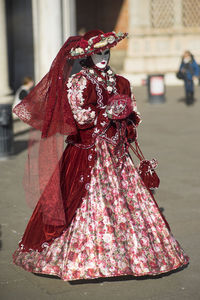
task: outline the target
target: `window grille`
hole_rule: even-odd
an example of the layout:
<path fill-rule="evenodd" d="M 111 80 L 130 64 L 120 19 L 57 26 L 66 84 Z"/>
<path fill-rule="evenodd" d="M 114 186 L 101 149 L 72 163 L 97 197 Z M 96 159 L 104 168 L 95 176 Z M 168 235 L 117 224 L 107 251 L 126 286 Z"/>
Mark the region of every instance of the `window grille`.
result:
<path fill-rule="evenodd" d="M 183 26 L 186 27 L 199 27 L 200 25 L 200 0 L 182 0 L 182 18 Z"/>
<path fill-rule="evenodd" d="M 153 28 L 169 28 L 173 27 L 174 23 L 174 0 L 151 0 L 151 24 Z"/>

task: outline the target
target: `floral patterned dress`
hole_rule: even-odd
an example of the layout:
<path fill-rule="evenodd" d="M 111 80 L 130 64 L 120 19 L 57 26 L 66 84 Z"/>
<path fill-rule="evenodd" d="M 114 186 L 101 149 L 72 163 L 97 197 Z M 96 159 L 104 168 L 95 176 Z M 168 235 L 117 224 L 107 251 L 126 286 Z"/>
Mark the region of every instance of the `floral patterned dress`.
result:
<path fill-rule="evenodd" d="M 78 156 L 85 155 L 85 170 L 77 165 L 80 170 L 74 184 L 74 188 L 82 187 L 78 194 L 81 198 L 67 227 L 63 229 L 61 233 L 50 242 L 43 240 L 42 246 L 28 246 L 27 236 L 31 234 L 33 219 L 38 217 L 37 209 L 28 225 L 23 238 L 13 256 L 15 264 L 22 267 L 27 271 L 58 276 L 66 281 L 81 279 L 92 279 L 100 277 L 108 277 L 126 275 L 140 276 L 161 274 L 178 268 L 187 264 L 189 259 L 173 236 L 159 210 L 158 206 L 143 182 L 125 146 L 125 139 L 121 131 L 121 127 L 110 121 L 106 111 L 106 105 L 110 97 L 115 93 L 130 95 L 130 85 L 126 79 L 113 73 L 111 69 L 101 72 L 94 69 L 85 69 L 71 77 L 67 83 L 68 97 L 71 108 L 79 130 L 79 135 L 75 137 L 68 137 L 68 145 L 63 155 L 64 159 L 69 157 L 69 151 L 76 151 Z M 133 95 L 133 115 L 127 122 L 126 135 L 131 131 L 129 127 L 138 125 L 139 119 Z M 77 155 L 74 160 L 70 168 L 75 168 Z M 68 181 L 69 171 L 67 176 L 63 176 L 63 182 Z M 64 183 L 62 193 L 66 196 Z"/>

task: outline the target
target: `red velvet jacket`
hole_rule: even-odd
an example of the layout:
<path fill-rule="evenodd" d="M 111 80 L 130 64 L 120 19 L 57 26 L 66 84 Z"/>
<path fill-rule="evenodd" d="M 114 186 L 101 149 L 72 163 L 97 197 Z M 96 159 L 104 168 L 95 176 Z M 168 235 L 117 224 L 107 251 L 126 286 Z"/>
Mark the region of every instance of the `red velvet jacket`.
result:
<path fill-rule="evenodd" d="M 110 90 L 107 90 L 108 86 L 105 81 L 102 75 L 103 72 L 94 69 L 95 75 L 90 73 L 90 69 L 85 69 L 71 78 L 67 84 L 68 92 L 68 97 L 79 132 L 76 136 L 68 136 L 67 142 L 87 146 L 94 144 L 96 137 L 100 135 L 103 138 L 112 143 L 116 144 L 119 138 L 115 122 L 112 122 L 108 117 L 106 110 L 106 106 L 110 97 L 114 94 L 112 93 L 131 96 L 130 84 L 128 80 L 121 76 L 113 74 L 111 78 L 113 78 L 113 86 L 109 86 Z M 133 97 L 132 101 L 133 107 L 133 112 L 127 120 L 127 135 L 128 139 L 134 139 L 132 128 L 138 125 L 140 119 L 139 115 L 135 112 L 136 106 L 135 98 Z"/>

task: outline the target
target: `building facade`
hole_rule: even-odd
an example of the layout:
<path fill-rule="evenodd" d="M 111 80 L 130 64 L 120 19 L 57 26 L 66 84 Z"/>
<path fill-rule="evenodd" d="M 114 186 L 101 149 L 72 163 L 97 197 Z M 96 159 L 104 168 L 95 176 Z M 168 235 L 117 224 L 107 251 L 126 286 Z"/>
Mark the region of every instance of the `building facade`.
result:
<path fill-rule="evenodd" d="M 189 50 L 194 54 L 196 59 L 200 62 L 200 0 L 77 0 L 0 0 L 0 36 L 1 40 L 0 63 L 1 67 L 0 90 L 0 102 L 11 101 L 11 93 L 16 91 L 24 76 L 30 76 L 34 78 L 36 83 L 43 77 L 48 70 L 53 59 L 64 41 L 71 35 L 97 28 L 107 31 L 129 31 L 129 39 L 120 43 L 118 47 L 114 48 L 111 62 L 115 69 L 127 75 L 134 84 L 141 84 L 148 74 L 160 73 L 165 74 L 166 82 L 170 84 L 179 84 L 174 75 L 178 67 L 183 50 Z"/>
<path fill-rule="evenodd" d="M 141 80 L 145 78 L 149 74 L 153 74 L 158 73 L 165 74 L 165 78 L 167 84 L 178 84 L 181 82 L 176 79 L 175 74 L 179 66 L 181 56 L 185 50 L 191 51 L 194 55 L 197 61 L 200 63 L 200 0 L 129 0 L 129 38 L 128 47 L 124 64 L 124 71 L 129 77 L 134 84 L 140 84 Z"/>

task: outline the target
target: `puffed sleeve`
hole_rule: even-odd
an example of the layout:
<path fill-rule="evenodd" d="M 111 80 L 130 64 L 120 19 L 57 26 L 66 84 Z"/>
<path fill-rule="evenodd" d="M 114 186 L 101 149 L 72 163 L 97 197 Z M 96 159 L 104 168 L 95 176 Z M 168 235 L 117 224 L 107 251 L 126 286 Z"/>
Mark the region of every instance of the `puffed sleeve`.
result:
<path fill-rule="evenodd" d="M 91 102 L 92 96 L 91 94 L 92 92 L 89 85 L 90 83 L 86 78 L 85 76 L 79 73 L 78 73 L 69 78 L 67 85 L 68 93 L 67 91 L 68 96 L 68 100 L 75 120 L 79 129 L 85 129 L 94 126 L 94 122 L 97 116 L 97 111 L 96 107 L 95 102 L 93 103 Z"/>

